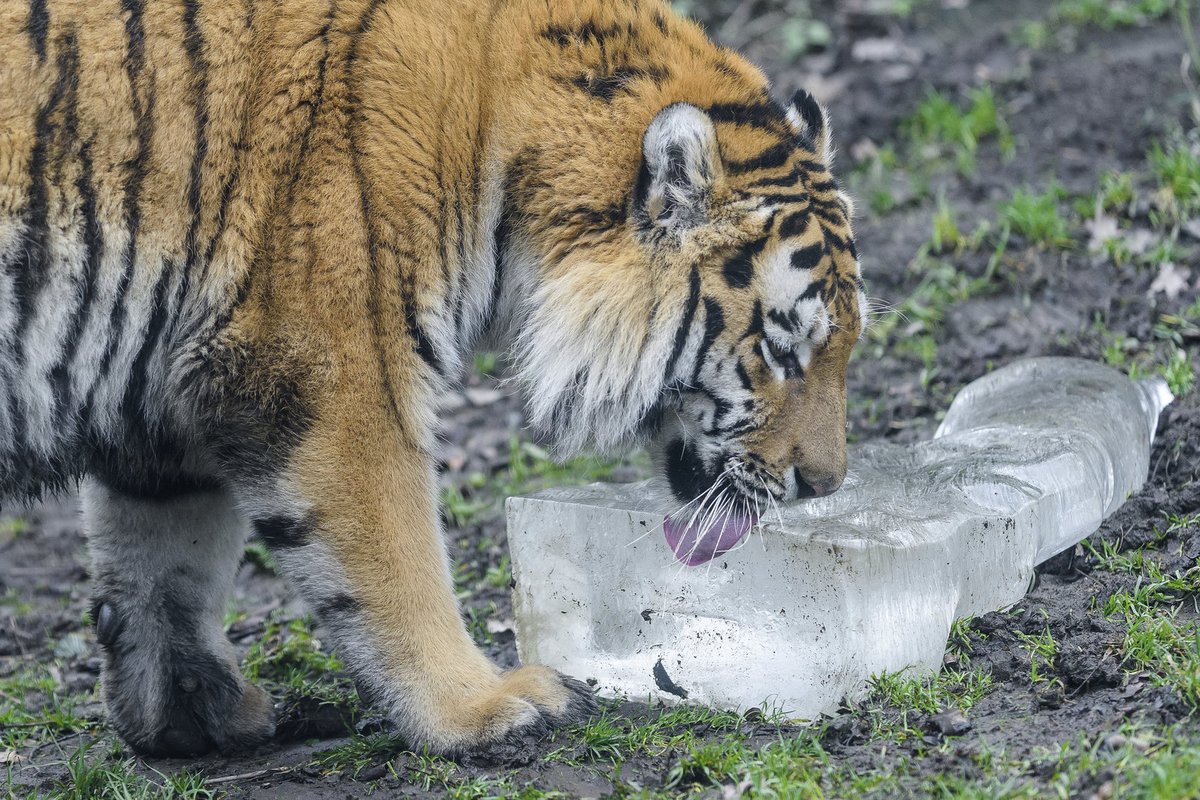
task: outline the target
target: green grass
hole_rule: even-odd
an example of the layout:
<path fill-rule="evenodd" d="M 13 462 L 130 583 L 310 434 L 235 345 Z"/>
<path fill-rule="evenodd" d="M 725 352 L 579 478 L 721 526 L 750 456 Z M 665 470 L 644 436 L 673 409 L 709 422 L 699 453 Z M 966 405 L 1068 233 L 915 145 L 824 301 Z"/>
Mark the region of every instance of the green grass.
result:
<path fill-rule="evenodd" d="M 1172 393 L 1179 399 L 1195 391 L 1196 379 L 1189 343 L 1200 333 L 1200 299 L 1177 314 L 1161 313 L 1153 327 L 1153 338 L 1145 341 L 1111 332 L 1100 318 L 1095 321 L 1093 329 L 1100 342 L 1101 357 L 1108 365 L 1125 372 L 1136 380 L 1157 374 L 1166 381 Z"/>
<path fill-rule="evenodd" d="M 1164 574 L 1155 562 L 1147 560 L 1133 589 L 1116 592 L 1106 600 L 1102 611 L 1107 617 L 1121 620 L 1127 628 L 1122 649 L 1132 671 L 1145 670 L 1155 674 L 1157 682 L 1173 687 L 1193 708 L 1200 710 L 1200 626 L 1192 615 L 1189 621 L 1179 620 L 1180 610 L 1186 605 L 1191 612 L 1200 612 L 1197 601 L 1200 596 L 1200 565 L 1180 573 Z M 1196 525 L 1196 519 L 1186 520 L 1189 525 Z M 1176 520 L 1173 524 L 1178 525 L 1184 521 Z"/>
<path fill-rule="evenodd" d="M 1011 200 L 1001 205 L 1000 216 L 1003 224 L 1013 233 L 1022 237 L 1030 244 L 1045 248 L 1068 249 L 1074 245 L 1074 239 L 1069 224 L 1060 211 L 1059 203 L 1062 198 L 1062 191 L 1055 185 L 1041 193 L 1035 193 L 1027 189 L 1017 189 Z"/>
<path fill-rule="evenodd" d="M 1177 397 L 1182 397 L 1191 393 L 1195 387 L 1195 378 L 1191 361 L 1186 351 L 1181 349 L 1175 351 L 1166 362 L 1159 367 L 1159 373 L 1167 383 L 1172 393 Z"/>
<path fill-rule="evenodd" d="M 255 541 L 246 544 L 244 552 L 244 561 L 253 565 L 258 571 L 269 574 L 280 574 L 277 562 L 263 543 Z"/>
<path fill-rule="evenodd" d="M 988 139 L 996 139 L 1003 155 L 1010 156 L 1014 153 L 1014 143 L 1011 132 L 999 111 L 991 87 L 986 86 L 969 91 L 964 103 L 959 104 L 941 92 L 930 90 L 914 112 L 902 123 L 901 128 L 913 149 L 933 157 L 951 157 L 962 174 L 972 174 L 975 168 L 976 156 L 980 143 Z"/>
<path fill-rule="evenodd" d="M 932 233 L 928 247 L 931 253 L 940 254 L 950 252 L 958 252 L 968 244 L 968 238 L 964 236 L 960 228 L 953 210 L 947 202 L 944 195 L 939 195 L 937 206 L 931 220 Z"/>
<path fill-rule="evenodd" d="M 1030 680 L 1032 684 L 1050 683 L 1057 680 L 1054 676 L 1055 662 L 1058 652 L 1058 645 L 1048 627 L 1039 634 L 1027 634 L 1019 631 L 1015 632 L 1021 643 L 1021 647 L 1030 655 Z"/>
<path fill-rule="evenodd" d="M 204 777 L 185 769 L 169 776 L 149 767 L 150 776 L 138 773 L 136 761 L 125 757 L 119 745 L 112 743 L 105 752 L 97 755 L 95 743 L 86 743 L 65 757 L 61 763 L 66 771 L 65 779 L 39 789 L 15 785 L 12 774 L 0 773 L 0 800 L 20 797 L 29 800 L 215 800 L 222 795 L 207 786 Z"/>
<path fill-rule="evenodd" d="M 872 678 L 872 697 L 884 700 L 896 708 L 914 709 L 928 713 L 935 713 L 952 708 L 967 711 L 989 693 L 993 686 L 991 675 L 987 671 L 969 668 L 958 669 L 944 668 L 935 676 L 922 678 L 909 676 L 905 673 L 885 673 Z"/>
<path fill-rule="evenodd" d="M 949 230 L 952 225 L 957 232 L 957 227 L 948 211 L 941 221 L 934 219 L 934 237 L 921 250 L 908 269 L 921 276 L 920 282 L 898 306 L 872 320 L 867 330 L 867 337 L 875 357 L 881 357 L 885 351 L 907 358 L 919 367 L 918 376 L 921 386 L 928 390 L 938 377 L 938 349 L 936 336 L 940 329 L 947 309 L 954 305 L 991 292 L 997 288 L 1000 262 L 1007 245 L 1007 231 L 1001 231 L 994 241 L 994 250 L 981 276 L 972 276 L 959 269 L 952 259 L 939 258 L 935 254 L 939 246 L 947 243 L 951 235 L 962 236 Z M 992 235 L 984 225 L 968 237 L 963 237 L 956 243 L 958 251 L 975 250 Z"/>
<path fill-rule="evenodd" d="M 368 736 L 355 735 L 346 743 L 318 753 L 314 756 L 314 763 L 321 768 L 330 772 L 348 774 L 356 777 L 362 770 L 371 765 L 389 761 L 406 750 L 406 744 L 403 738 L 397 734 L 382 733 Z M 435 759 L 439 764 L 445 763 Z"/>
<path fill-rule="evenodd" d="M 1013 37 L 1014 44 L 1035 49 L 1044 49 L 1056 42 L 1066 29 L 1085 27 L 1096 27 L 1107 30 L 1143 26 L 1166 17 L 1176 10 L 1183 18 L 1190 0 L 1181 3 L 1176 0 L 1059 0 L 1050 6 L 1049 14 L 1045 18 L 1025 21 L 1018 26 Z"/>
<path fill-rule="evenodd" d="M 1156 143 L 1149 152 L 1148 158 L 1150 169 L 1158 184 L 1160 205 L 1165 205 L 1174 216 L 1186 216 L 1200 211 L 1200 145 L 1179 138 L 1165 146 Z"/>
<path fill-rule="evenodd" d="M 736 713 L 693 706 L 679 706 L 661 711 L 657 716 L 645 721 L 635 721 L 605 712 L 587 724 L 557 735 L 557 739 L 564 742 L 565 746 L 551 753 L 549 758 L 564 758 L 570 763 L 603 762 L 618 764 L 628 754 L 660 755 L 670 750 L 690 746 L 696 742 L 696 730 L 711 731 L 736 731 L 743 718 Z"/>
<path fill-rule="evenodd" d="M 1076 25 L 1088 25 L 1109 29 L 1144 25 L 1170 15 L 1177 8 L 1176 0 L 1060 0 L 1053 7 L 1051 18 Z"/>
<path fill-rule="evenodd" d="M 313 635 L 309 616 L 288 620 L 277 614 L 268 621 L 263 635 L 252 644 L 244 659 L 243 670 L 249 680 L 260 683 L 277 697 L 283 696 L 293 701 L 304 699 L 337 705 L 351 710 L 357 707 L 357 695 L 349 679 L 340 675 L 343 665 L 337 656 L 327 651 Z"/>
<path fill-rule="evenodd" d="M 477 473 L 469 476 L 465 485 L 444 488 L 441 499 L 448 519 L 456 526 L 463 527 L 501 516 L 503 499 L 509 496 L 522 494 L 551 486 L 579 485 L 608 479 L 619 466 L 632 463 L 644 470 L 648 468 L 648 460 L 644 454 L 636 454 L 626 459 L 610 459 L 588 456 L 573 459 L 564 463 L 555 462 L 545 450 L 530 442 L 523 442 L 514 437 L 511 441 L 508 465 L 496 474 L 489 476 Z"/>
<path fill-rule="evenodd" d="M 1135 201 L 1134 177 L 1132 173 L 1108 171 L 1101 176 L 1099 190 L 1097 196 L 1097 205 L 1103 210 L 1110 212 L 1128 212 Z"/>
<path fill-rule="evenodd" d="M 959 667 L 945 667 L 934 676 L 914 676 L 906 672 L 881 674 L 872 677 L 870 695 L 862 706 L 870 718 L 872 739 L 900 743 L 913 740 L 920 742 L 926 732 L 916 724 L 926 715 L 954 709 L 966 712 L 992 691 L 993 681 L 990 672 L 970 667 L 968 659 L 960 656 Z"/>
<path fill-rule="evenodd" d="M 89 696 L 65 692 L 59 684 L 57 677 L 57 668 L 50 664 L 37 664 L 17 669 L 14 673 L 0 679 L 0 750 L 17 749 L 28 744 L 51 742 L 64 736 L 92 729 L 96 723 L 80 714 L 79 709 Z"/>

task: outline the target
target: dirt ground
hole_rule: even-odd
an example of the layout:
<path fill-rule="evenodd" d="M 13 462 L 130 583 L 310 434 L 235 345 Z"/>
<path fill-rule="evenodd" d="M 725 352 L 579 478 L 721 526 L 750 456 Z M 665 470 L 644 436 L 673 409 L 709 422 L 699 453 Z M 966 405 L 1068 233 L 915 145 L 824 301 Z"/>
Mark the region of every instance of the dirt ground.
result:
<path fill-rule="evenodd" d="M 840 171 L 859 198 L 858 246 L 870 295 L 907 316 L 866 343 L 851 366 L 851 428 L 854 438 L 912 440 L 929 436 L 957 389 L 996 366 L 1034 354 L 1078 355 L 1151 371 L 1164 352 L 1177 349 L 1193 373 L 1199 366 L 1196 325 L 1162 326 L 1196 303 L 1198 270 L 1186 276 L 1157 264 L 1090 250 L 1088 222 L 1075 200 L 1095 196 L 1107 170 L 1126 171 L 1147 182 L 1147 153 L 1154 144 L 1193 129 L 1192 96 L 1180 68 L 1186 47 L 1175 19 L 1113 29 L 1056 22 L 1048 3 L 1020 0 L 922 2 L 908 15 L 868 0 L 812 8 L 828 29 L 828 41 L 797 55 L 756 21 L 799 3 L 692 3 L 692 11 L 726 42 L 744 49 L 773 76 L 780 96 L 805 85 L 828 102 L 840 151 Z M 878 794 L 921 796 L 928 775 L 979 777 L 988 771 L 981 754 L 1003 752 L 1006 763 L 1028 765 L 1005 777 L 1036 793 L 1063 790 L 1046 764 L 1049 755 L 1085 739 L 1123 746 L 1130 723 L 1200 742 L 1196 700 L 1121 650 L 1127 629 L 1104 610 L 1109 597 L 1136 589 L 1145 574 L 1113 567 L 1122 551 L 1154 563 L 1164 575 L 1195 569 L 1200 548 L 1200 397 L 1193 391 L 1164 412 L 1154 449 L 1150 481 L 1088 543 L 1043 565 L 1037 586 L 1013 609 L 976 618 L 961 629 L 946 663 L 965 657 L 991 675 L 992 687 L 967 710 L 946 715 L 878 700 L 850 709 L 812 729 L 772 724 L 750 715 L 727 726 L 691 725 L 695 741 L 720 742 L 735 730 L 748 747 L 802 735 L 821 747 L 831 765 L 846 774 L 904 773 Z M 77 695 L 74 730 L 17 748 L 10 790 L 18 796 L 62 789 L 68 755 L 90 740 L 111 748 L 95 689 L 99 664 L 94 636 L 83 622 L 88 601 L 87 560 L 71 497 L 17 513 L 25 522 L 0 528 L 0 680 L 32 664 L 50 665 L 53 682 L 0 701 L 50 716 L 58 694 Z M 246 758 L 151 762 L 135 769 L 170 774 L 185 768 L 208 777 L 208 788 L 237 797 L 315 798 L 441 796 L 448 790 L 422 759 L 395 749 L 366 754 L 355 770 L 324 767 L 317 756 L 353 742 L 353 727 L 370 734 L 382 726 L 367 710 L 300 702 L 287 704 L 279 741 Z M 503 776 L 506 786 L 577 796 L 697 791 L 713 797 L 740 796 L 721 781 L 678 781 L 679 751 L 623 753 L 620 769 L 569 734 L 457 768 L 459 782 Z M 475 475 L 500 475 L 515 455 L 509 440 L 521 432 L 520 405 L 489 378 L 475 376 L 464 394 L 446 400 L 445 483 L 482 490 Z M 515 664 L 502 523 L 493 513 L 449 514 L 469 614 L 488 650 L 501 664 Z M 1012 139 L 1011 155 L 999 137 L 982 138 L 966 171 L 925 155 L 905 122 L 933 88 L 960 102 L 980 86 L 990 86 Z M 300 615 L 283 584 L 259 560 L 249 559 L 239 575 L 233 641 L 249 650 L 275 621 Z M 1069 240 L 1048 246 L 1010 225 L 1003 254 L 996 256 L 1003 204 L 1026 187 L 1039 192 L 1056 183 Z M 977 241 L 922 260 L 940 204 L 952 209 L 963 239 L 980 224 L 992 226 Z M 924 320 L 909 300 L 928 288 L 930 263 L 949 263 L 977 288 L 929 295 L 937 316 Z M 1082 770 L 1067 786 L 1069 796 L 1112 796 L 1112 769 Z M 1057 645 L 1048 680 L 1033 680 L 1030 639 L 1048 631 Z M 1168 256 L 1179 267 L 1195 262 L 1200 228 L 1179 224 Z M 1153 204 L 1136 200 L 1115 216 L 1122 230 L 1156 229 Z M 627 727 L 660 713 L 642 704 L 609 706 L 608 715 Z M 1182 620 L 1196 615 L 1195 595 L 1176 595 Z M 907 734 L 882 741 L 877 732 L 900 718 Z M 1029 20 L 1044 20 L 1048 41 L 1030 41 Z M 897 158 L 885 171 L 877 168 L 889 146 Z M 642 467 L 637 461 L 616 475 L 633 478 Z"/>

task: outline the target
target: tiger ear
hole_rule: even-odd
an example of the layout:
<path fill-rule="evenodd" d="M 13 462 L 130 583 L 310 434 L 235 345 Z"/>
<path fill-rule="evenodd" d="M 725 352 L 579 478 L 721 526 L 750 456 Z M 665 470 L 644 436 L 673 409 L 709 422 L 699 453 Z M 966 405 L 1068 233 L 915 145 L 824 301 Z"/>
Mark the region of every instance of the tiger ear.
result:
<path fill-rule="evenodd" d="M 649 125 L 643 141 L 643 166 L 635 198 L 652 225 L 678 233 L 696 227 L 705 221 L 710 192 L 720 173 L 721 162 L 714 124 L 705 112 L 688 103 L 676 103 L 660 111 Z"/>
<path fill-rule="evenodd" d="M 810 93 L 802 89 L 795 92 L 788 109 L 788 118 L 801 136 L 810 145 L 821 162 L 828 164 L 832 155 L 830 129 L 827 114 L 824 108 Z"/>

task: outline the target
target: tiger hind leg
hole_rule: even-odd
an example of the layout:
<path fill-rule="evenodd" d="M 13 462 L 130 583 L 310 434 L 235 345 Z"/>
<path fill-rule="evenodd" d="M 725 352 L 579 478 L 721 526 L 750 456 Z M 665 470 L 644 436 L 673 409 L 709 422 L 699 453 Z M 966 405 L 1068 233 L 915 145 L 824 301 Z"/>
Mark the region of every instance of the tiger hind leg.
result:
<path fill-rule="evenodd" d="M 243 751 L 272 737 L 275 717 L 267 694 L 243 678 L 223 628 L 223 617 L 249 528 L 224 490 L 195 491 L 162 498 L 132 497 L 93 482 L 83 492 L 85 522 L 93 561 L 94 598 L 93 619 L 104 654 L 103 691 L 110 722 L 125 742 L 144 755 L 163 757 L 193 757 L 215 749 L 225 752 Z"/>

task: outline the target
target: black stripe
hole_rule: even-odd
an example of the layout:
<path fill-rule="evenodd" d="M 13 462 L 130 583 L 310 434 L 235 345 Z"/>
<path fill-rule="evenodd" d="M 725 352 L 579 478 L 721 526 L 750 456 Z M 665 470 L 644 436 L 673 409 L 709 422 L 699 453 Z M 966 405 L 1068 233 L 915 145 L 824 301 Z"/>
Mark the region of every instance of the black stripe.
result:
<path fill-rule="evenodd" d="M 415 351 L 423 361 L 439 375 L 447 378 L 447 373 L 444 363 L 434 347 L 431 339 L 418 320 L 415 299 L 408 291 L 405 304 L 405 311 L 406 323 L 409 335 L 413 338 Z"/>
<path fill-rule="evenodd" d="M 332 616 L 341 616 L 356 615 L 362 611 L 362 604 L 349 593 L 338 593 L 316 603 L 314 609 L 318 618 L 327 622 Z"/>
<path fill-rule="evenodd" d="M 672 352 L 664 371 L 664 383 L 669 383 L 673 377 L 676 364 L 686 343 L 699 302 L 700 294 L 700 279 L 698 267 L 693 266 L 689 278 L 689 295 L 681 323 L 676 331 Z"/>
<path fill-rule="evenodd" d="M 273 549 L 291 549 L 305 546 L 311 542 L 314 534 L 314 524 L 310 518 L 292 518 L 284 516 L 272 516 L 253 520 L 253 526 L 255 531 L 267 547 Z"/>
<path fill-rule="evenodd" d="M 816 268 L 820 263 L 825 253 L 825 246 L 820 243 L 816 244 L 794 250 L 791 255 L 790 262 L 792 269 L 801 270 L 811 270 Z"/>
<path fill-rule="evenodd" d="M 49 12 L 46 0 L 30 0 L 29 15 L 27 29 L 39 63 L 44 62 L 47 55 L 47 42 L 49 30 Z"/>
<path fill-rule="evenodd" d="M 731 288 L 740 289 L 745 288 L 750 285 L 754 274 L 753 260 L 760 254 L 765 244 L 765 240 L 754 240 L 741 247 L 723 266 L 723 272 L 726 282 Z"/>
<path fill-rule="evenodd" d="M 93 164 L 90 152 L 90 143 L 85 143 L 80 150 L 81 171 L 77 183 L 84 223 L 84 241 L 86 253 L 79 307 L 75 310 L 62 353 L 52 372 L 57 395 L 66 403 L 69 399 L 69 367 L 74 361 L 86 323 L 92 316 L 100 263 L 104 250 L 103 233 L 98 219 L 95 191 L 93 184 Z"/>
<path fill-rule="evenodd" d="M 466 262 L 466 229 L 463 208 L 463 199 L 457 192 L 454 201 L 455 230 L 454 251 L 456 261 L 455 314 L 455 327 L 461 341 L 462 327 L 464 322 L 465 304 L 465 297 L 467 289 L 467 282 L 465 278 L 468 268 Z"/>
<path fill-rule="evenodd" d="M 644 67 L 628 65 L 609 69 L 606 73 L 589 69 L 570 78 L 565 78 L 561 81 L 583 92 L 591 97 L 610 104 L 618 93 L 634 93 L 633 83 L 644 80 L 658 86 L 671 75 L 667 67 L 657 66 Z"/>
<path fill-rule="evenodd" d="M 319 111 L 323 105 L 327 81 L 327 73 L 331 41 L 330 32 L 336 10 L 336 2 L 330 0 L 323 25 L 319 31 L 322 44 L 322 54 L 317 63 L 317 84 L 312 101 L 308 103 L 308 118 L 300 138 L 300 144 L 287 186 L 283 193 L 283 207 L 290 212 L 293 207 L 296 188 L 304 171 L 304 163 L 309 153 Z M 307 279 L 311 280 L 311 272 L 315 260 L 309 258 Z M 239 151 L 239 168 L 235 170 L 240 179 L 240 159 L 241 155 Z M 218 239 L 214 237 L 213 246 L 217 245 Z"/>
<path fill-rule="evenodd" d="M 375 228 L 367 178 L 362 162 L 362 149 L 359 145 L 358 134 L 361 121 L 360 100 L 352 79 L 362 38 L 371 28 L 375 14 L 381 5 L 383 0 L 372 0 L 359 17 L 346 58 L 344 79 L 352 86 L 349 97 L 351 120 L 349 128 L 350 150 L 366 237 L 371 278 L 367 303 L 367 313 L 371 321 L 373 345 L 382 388 L 391 418 L 402 430 L 406 429 L 404 416 L 392 381 L 391 368 L 384 343 L 388 335 L 382 317 L 382 270 L 378 233 Z"/>
<path fill-rule="evenodd" d="M 187 199 L 190 222 L 184 241 L 184 265 L 181 279 L 177 287 L 175 300 L 167 305 L 178 310 L 188 296 L 192 277 L 199 261 L 199 249 L 197 245 L 202 218 L 202 191 L 203 171 L 207 155 L 208 97 L 208 66 L 203 52 L 204 44 L 203 34 L 198 22 L 199 0 L 183 0 L 182 22 L 184 27 L 183 44 L 193 76 L 193 91 L 195 139 L 190 169 Z"/>
<path fill-rule="evenodd" d="M 742 340 L 763 334 L 764 328 L 762 305 L 760 300 L 756 300 L 752 313 L 751 320 L 747 328 L 743 333 L 741 337 Z"/>
<path fill-rule="evenodd" d="M 502 206 L 493 235 L 493 255 L 494 265 L 489 306 L 485 315 L 485 329 L 489 326 L 496 312 L 503 288 L 504 266 L 504 255 L 511 232 L 511 224 L 509 220 L 510 209 L 505 201 Z"/>
<path fill-rule="evenodd" d="M 795 318 L 794 313 L 790 314 L 786 314 L 776 309 L 772 309 L 767 312 L 767 318 L 773 322 L 779 327 L 785 331 L 791 333 L 795 332 L 799 321 Z M 815 282 L 810 285 L 817 285 Z"/>
<path fill-rule="evenodd" d="M 540 36 L 555 43 L 560 47 L 567 47 L 573 44 L 594 44 L 603 46 L 610 39 L 618 35 L 623 31 L 631 38 L 636 37 L 636 32 L 631 28 L 626 28 L 615 23 L 610 25 L 603 25 L 593 20 L 586 20 L 573 27 L 554 24 L 548 26 L 540 32 Z"/>
<path fill-rule="evenodd" d="M 223 184 L 217 212 L 215 230 L 204 253 L 199 284 L 203 285 L 211 262 L 213 258 L 217 247 L 227 227 L 228 219 L 228 208 L 231 202 L 234 190 L 241 176 L 241 169 L 242 149 L 239 145 L 235 164 Z"/>
<path fill-rule="evenodd" d="M 802 301 L 816 299 L 821 293 L 822 284 L 818 281 L 812 281 L 801 294 L 799 300 Z"/>
<path fill-rule="evenodd" d="M 47 251 L 49 196 L 46 172 L 57 130 L 53 117 L 75 78 L 76 55 L 72 46 L 62 48 L 57 60 L 57 78 L 47 103 L 39 109 L 34 125 L 34 144 L 31 151 L 29 168 L 30 186 L 28 199 L 23 213 L 27 239 L 23 244 L 25 263 L 17 268 L 14 290 L 17 301 L 18 318 L 13 341 L 21 343 L 36 311 L 36 302 L 49 276 L 50 268 Z"/>
<path fill-rule="evenodd" d="M 823 227 L 822 231 L 827 248 L 834 249 L 840 251 L 847 251 L 850 247 L 850 242 L 831 230 L 827 227 Z"/>
<path fill-rule="evenodd" d="M 322 44 L 322 54 L 317 63 L 317 84 L 313 97 L 308 109 L 309 114 L 305 129 L 301 136 L 301 142 L 298 158 L 298 163 L 303 161 L 307 156 L 311 145 L 312 134 L 315 128 L 316 119 L 322 105 L 326 88 L 328 63 L 331 54 L 330 49 L 331 40 L 330 33 L 336 10 L 335 0 L 330 0 L 324 22 L 319 32 Z M 298 177 L 294 175 L 292 181 L 293 187 Z"/>
<path fill-rule="evenodd" d="M 134 271 L 140 228 L 140 194 L 148 163 L 150 147 L 154 132 L 154 113 L 156 105 L 156 91 L 152 77 L 147 90 L 146 105 L 142 106 L 137 94 L 137 77 L 142 67 L 140 45 L 137 50 L 138 58 L 134 61 L 132 49 L 126 63 L 130 70 L 135 112 L 138 116 L 137 134 L 138 140 L 138 152 L 130 167 L 130 173 L 126 181 L 123 203 L 128 240 L 123 258 L 122 271 L 110 313 L 106 347 L 97 375 L 85 403 L 85 413 L 90 415 L 95 390 L 108 376 L 113 361 L 121 343 L 121 336 L 128 313 L 126 305 L 128 288 Z"/>
<path fill-rule="evenodd" d="M 710 297 L 704 297 L 705 319 L 705 326 L 704 335 L 694 366 L 692 382 L 697 383 L 699 378 L 699 374 L 708 352 L 715 341 L 725 328 L 725 320 L 723 310 L 717 301 Z"/>
<path fill-rule="evenodd" d="M 149 381 L 149 368 L 151 356 L 159 349 L 158 345 L 169 317 L 170 304 L 166 296 L 171 277 L 178 267 L 171 261 L 164 261 L 154 289 L 150 317 L 140 346 L 132 365 L 121 404 L 122 413 L 130 429 L 144 428 L 144 421 L 141 414 Z"/>
<path fill-rule="evenodd" d="M 138 152 L 130 164 L 124 190 L 123 205 L 126 229 L 129 237 L 122 261 L 122 271 L 110 313 L 106 349 L 85 405 L 85 412 L 90 414 L 92 399 L 95 390 L 107 375 L 119 345 L 119 335 L 123 327 L 126 314 L 124 303 L 136 256 L 140 219 L 139 199 L 142 184 L 146 174 L 149 149 L 154 130 L 155 89 L 152 80 L 147 91 L 147 101 L 144 107 L 138 89 L 144 67 L 144 29 L 142 24 L 143 0 L 122 0 L 125 22 L 126 45 L 125 68 L 131 94 L 131 103 L 137 123 Z"/>
<path fill-rule="evenodd" d="M 62 38 L 59 45 L 62 49 L 59 60 L 67 75 L 62 104 L 62 123 L 55 132 L 54 149 L 55 153 L 52 185 L 60 187 L 65 184 L 64 173 L 68 163 L 76 152 L 78 137 L 78 99 L 79 47 L 73 31 Z"/>
<path fill-rule="evenodd" d="M 727 123 L 756 128 L 783 135 L 790 130 L 785 110 L 773 101 L 762 102 L 741 104 L 737 103 L 718 103 L 709 106 L 706 111 L 715 123 Z"/>
<path fill-rule="evenodd" d="M 783 239 L 792 238 L 801 235 L 807 230 L 810 215 L 809 211 L 806 209 L 795 212 L 784 218 L 779 227 L 778 235 Z"/>
<path fill-rule="evenodd" d="M 753 390 L 753 386 L 752 381 L 741 359 L 738 359 L 735 365 L 735 372 L 739 379 L 742 389 L 748 392 Z"/>
<path fill-rule="evenodd" d="M 807 203 L 810 198 L 806 191 L 799 187 L 793 192 L 756 192 L 752 194 L 764 203 L 775 205 L 792 205 L 800 203 Z"/>
<path fill-rule="evenodd" d="M 727 161 L 726 166 L 729 171 L 735 173 L 741 173 L 753 171 L 778 168 L 784 166 L 795 150 L 795 144 L 789 140 L 784 140 L 748 159 L 737 161 Z"/>
<path fill-rule="evenodd" d="M 67 69 L 71 75 L 66 89 L 62 127 L 57 136 L 58 140 L 54 182 L 58 187 L 63 185 L 66 166 L 78 139 L 78 46 L 73 33 L 65 37 L 62 46 L 69 60 Z M 69 382 L 63 359 L 69 354 L 63 349 L 51 370 L 50 380 L 53 391 L 54 418 L 58 418 L 69 402 Z M 77 331 L 83 320 L 82 296 L 81 305 L 73 310 L 67 333 L 66 347 L 74 349 L 71 340 L 78 337 Z M 91 178 L 90 152 L 86 164 L 81 163 L 81 177 L 76 181 L 82 207 L 88 202 L 79 184 L 86 172 L 89 185 Z M 83 280 L 89 281 L 86 273 L 95 271 L 95 254 L 89 251 L 85 256 Z M 81 208 L 84 214 L 85 238 L 89 215 L 86 208 Z M 95 210 L 95 198 L 91 197 L 91 215 L 94 222 Z M 79 149 L 79 157 L 82 163 L 85 157 L 83 145 Z"/>
<path fill-rule="evenodd" d="M 801 185 L 802 171 L 798 167 L 781 176 L 775 177 L 766 177 L 757 179 L 751 184 L 751 188 L 771 186 L 780 186 L 795 187 L 799 188 Z M 802 199 L 807 196 L 803 194 L 798 198 L 787 197 L 789 201 L 793 201 L 797 199 Z M 774 197 L 779 195 L 771 195 Z"/>

